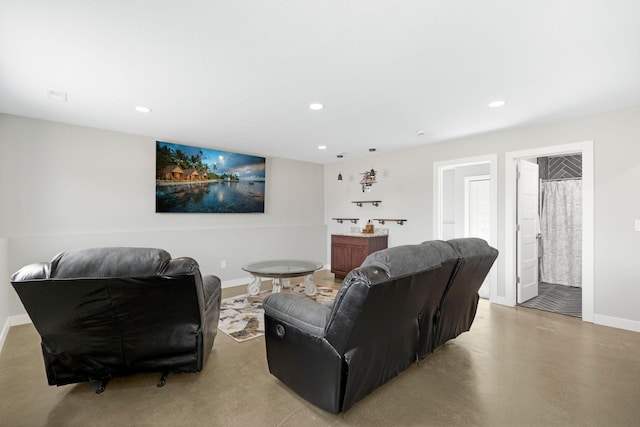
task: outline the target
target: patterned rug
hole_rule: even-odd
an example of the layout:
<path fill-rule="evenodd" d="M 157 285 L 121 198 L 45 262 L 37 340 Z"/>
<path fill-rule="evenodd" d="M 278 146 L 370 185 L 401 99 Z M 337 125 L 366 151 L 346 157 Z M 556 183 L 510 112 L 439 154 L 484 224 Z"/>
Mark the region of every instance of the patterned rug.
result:
<path fill-rule="evenodd" d="M 264 335 L 264 312 L 261 301 L 249 302 L 248 295 L 239 295 L 239 296 L 223 299 L 221 305 L 221 311 L 218 329 L 225 333 L 238 342 L 241 342 Z"/>
<path fill-rule="evenodd" d="M 538 296 L 518 305 L 520 306 L 581 318 L 582 316 L 582 289 L 578 287 L 573 287 L 539 282 Z"/>
<path fill-rule="evenodd" d="M 271 291 L 264 291 L 256 296 L 241 295 L 234 297 L 223 299 L 221 305 L 221 311 L 218 329 L 231 337 L 237 342 L 243 342 L 264 335 L 264 311 L 262 305 L 262 300 L 267 296 L 271 294 Z M 310 298 L 320 303 L 326 303 L 334 300 L 337 290 L 326 287 L 318 287 L 318 293 Z M 285 291 L 304 295 L 304 285 L 293 285 Z"/>

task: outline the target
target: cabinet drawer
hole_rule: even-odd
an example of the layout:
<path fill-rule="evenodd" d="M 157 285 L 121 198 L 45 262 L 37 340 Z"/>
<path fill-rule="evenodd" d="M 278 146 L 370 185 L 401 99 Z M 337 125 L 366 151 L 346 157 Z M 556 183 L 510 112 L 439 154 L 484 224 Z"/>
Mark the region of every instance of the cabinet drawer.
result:
<path fill-rule="evenodd" d="M 333 235 L 331 240 L 332 244 L 340 244 L 352 246 L 367 246 L 369 238 L 364 237 L 342 236 L 337 235 Z"/>

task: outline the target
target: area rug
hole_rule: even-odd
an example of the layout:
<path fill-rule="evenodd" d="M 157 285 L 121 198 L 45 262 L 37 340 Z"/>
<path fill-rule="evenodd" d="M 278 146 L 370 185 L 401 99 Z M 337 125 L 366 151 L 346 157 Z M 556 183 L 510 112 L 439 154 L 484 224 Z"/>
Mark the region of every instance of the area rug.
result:
<path fill-rule="evenodd" d="M 232 338 L 237 342 L 242 342 L 265 335 L 264 334 L 264 311 L 262 305 L 262 300 L 272 293 L 269 291 L 263 291 L 258 296 L 241 295 L 234 297 L 223 299 L 221 303 L 221 311 L 218 329 Z M 318 287 L 318 293 L 310 298 L 324 304 L 329 303 L 334 300 L 337 290 L 326 287 Z M 304 285 L 293 285 L 285 291 L 304 295 Z"/>
<path fill-rule="evenodd" d="M 561 285 L 539 282 L 538 296 L 519 305 L 523 307 L 531 308 L 560 314 L 575 317 L 582 317 L 582 289 L 578 287 L 572 287 Z"/>
<path fill-rule="evenodd" d="M 221 311 L 218 328 L 236 341 L 241 342 L 264 335 L 264 312 L 261 301 L 250 302 L 247 295 L 239 295 L 239 296 L 223 299 L 221 303 Z"/>

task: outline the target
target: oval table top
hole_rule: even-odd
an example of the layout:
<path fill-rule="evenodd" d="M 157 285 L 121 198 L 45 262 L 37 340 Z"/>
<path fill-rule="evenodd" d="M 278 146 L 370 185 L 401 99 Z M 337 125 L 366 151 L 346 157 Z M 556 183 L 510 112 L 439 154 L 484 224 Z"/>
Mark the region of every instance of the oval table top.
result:
<path fill-rule="evenodd" d="M 322 268 L 324 264 L 313 261 L 299 260 L 267 260 L 244 264 L 241 268 L 255 276 L 266 277 L 281 278 L 294 277 L 312 274 L 313 272 Z"/>

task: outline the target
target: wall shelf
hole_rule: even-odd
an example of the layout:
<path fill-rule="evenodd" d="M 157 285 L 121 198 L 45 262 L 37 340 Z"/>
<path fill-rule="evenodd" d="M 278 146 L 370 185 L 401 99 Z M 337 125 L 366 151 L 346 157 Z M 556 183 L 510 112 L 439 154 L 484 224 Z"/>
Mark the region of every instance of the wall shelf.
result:
<path fill-rule="evenodd" d="M 377 221 L 379 222 L 377 223 L 384 225 L 386 221 L 395 222 L 400 225 L 403 225 L 407 220 L 407 219 L 387 218 L 375 218 L 372 220 Z"/>
<path fill-rule="evenodd" d="M 332 220 L 334 220 L 341 224 L 345 221 L 349 221 L 354 224 L 356 224 L 359 220 L 359 218 L 332 218 Z"/>
<path fill-rule="evenodd" d="M 371 204 L 376 207 L 383 201 L 379 200 L 371 200 L 369 201 L 352 201 L 353 204 L 354 202 L 357 206 L 361 207 L 365 204 Z"/>

